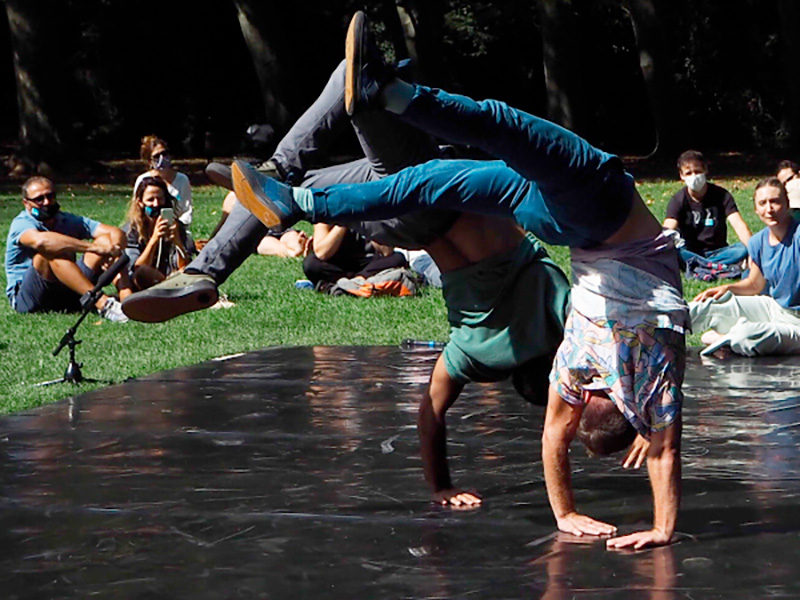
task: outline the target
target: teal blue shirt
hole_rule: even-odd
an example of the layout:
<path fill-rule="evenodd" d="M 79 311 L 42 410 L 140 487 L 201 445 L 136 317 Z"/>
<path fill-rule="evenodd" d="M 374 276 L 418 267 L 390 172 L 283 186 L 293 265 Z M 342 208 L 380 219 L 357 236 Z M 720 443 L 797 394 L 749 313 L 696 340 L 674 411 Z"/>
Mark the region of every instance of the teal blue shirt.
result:
<path fill-rule="evenodd" d="M 779 244 L 772 247 L 769 243 L 769 229 L 765 228 L 753 235 L 748 242 L 748 250 L 751 258 L 761 271 L 766 281 L 765 291 L 779 304 L 786 309 L 800 310 L 800 228 L 793 218 L 786 236 Z"/>
<path fill-rule="evenodd" d="M 450 339 L 443 352 L 445 366 L 451 378 L 462 383 L 470 381 L 497 381 L 507 378 L 514 369 L 531 359 L 554 351 L 561 342 L 570 296 L 570 285 L 562 270 L 550 260 L 545 250 L 532 235 L 528 234 L 516 249 L 487 259 L 461 269 L 442 274 L 443 291 L 451 327 Z"/>
<path fill-rule="evenodd" d="M 49 228 L 42 222 L 34 218 L 28 211 L 23 209 L 11 222 L 6 244 L 5 267 L 7 280 L 6 293 L 10 301 L 13 297 L 16 287 L 32 264 L 34 250 L 20 243 L 20 238 L 24 232 L 33 229 L 44 232 L 51 231 L 79 239 L 93 239 L 96 229 L 101 225 L 98 221 L 68 213 L 59 211 L 54 220 L 53 227 Z"/>

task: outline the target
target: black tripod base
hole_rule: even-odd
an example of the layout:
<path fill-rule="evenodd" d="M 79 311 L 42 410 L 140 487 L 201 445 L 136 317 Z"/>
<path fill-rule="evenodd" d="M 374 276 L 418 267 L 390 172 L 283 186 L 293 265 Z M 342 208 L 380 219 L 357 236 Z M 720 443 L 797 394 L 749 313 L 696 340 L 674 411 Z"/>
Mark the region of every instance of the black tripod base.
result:
<path fill-rule="evenodd" d="M 73 360 L 71 360 L 66 369 L 63 378 L 65 381 L 69 381 L 75 383 L 81 383 L 84 379 L 81 370 L 82 363 L 78 363 Z"/>
<path fill-rule="evenodd" d="M 97 380 L 84 378 L 81 369 L 83 364 L 77 362 L 75 354 L 75 347 L 82 342 L 74 339 L 74 328 L 67 331 L 57 351 L 59 351 L 65 344 L 69 349 L 69 362 L 62 378 L 36 384 L 36 387 L 43 387 L 56 384 L 70 382 L 76 384 L 84 382 L 90 383 L 99 381 Z"/>

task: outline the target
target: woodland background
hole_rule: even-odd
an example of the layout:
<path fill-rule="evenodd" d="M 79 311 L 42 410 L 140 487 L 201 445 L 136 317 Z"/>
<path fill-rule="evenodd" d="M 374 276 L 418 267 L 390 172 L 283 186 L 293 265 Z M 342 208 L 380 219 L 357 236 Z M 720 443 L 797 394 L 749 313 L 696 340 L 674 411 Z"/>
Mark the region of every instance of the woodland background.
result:
<path fill-rule="evenodd" d="M 606 151 L 673 162 L 679 152 L 691 146 L 713 154 L 746 155 L 771 166 L 771 160 L 796 155 L 800 142 L 800 3 L 792 0 L 509 0 L 375 0 L 367 6 L 352 0 L 299 0 L 291 3 L 266 0 L 4 0 L 0 24 L 0 177 L 22 177 L 32 172 L 89 173 L 104 159 L 136 156 L 140 136 L 154 132 L 170 141 L 174 154 L 205 158 L 249 151 L 244 130 L 255 123 L 271 125 L 277 139 L 314 98 L 343 54 L 344 31 L 354 10 L 366 9 L 384 53 L 391 59 L 414 58 L 419 81 L 477 97 L 496 97 L 572 128 Z M 344 139 L 341 154 L 356 150 L 353 139 Z"/>

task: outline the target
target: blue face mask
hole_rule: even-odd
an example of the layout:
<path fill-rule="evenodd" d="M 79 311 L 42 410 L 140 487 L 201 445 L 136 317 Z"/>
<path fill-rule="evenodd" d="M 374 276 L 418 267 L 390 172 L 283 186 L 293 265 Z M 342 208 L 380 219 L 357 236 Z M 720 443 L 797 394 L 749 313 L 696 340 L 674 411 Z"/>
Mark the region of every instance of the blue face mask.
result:
<path fill-rule="evenodd" d="M 161 211 L 161 207 L 159 206 L 153 207 L 149 206 L 145 206 L 144 209 L 145 214 L 149 217 L 154 218 L 158 217 Z"/>
<path fill-rule="evenodd" d="M 54 218 L 60 209 L 60 205 L 56 202 L 54 202 L 46 206 L 34 206 L 30 211 L 32 216 L 37 220 L 43 222 Z"/>

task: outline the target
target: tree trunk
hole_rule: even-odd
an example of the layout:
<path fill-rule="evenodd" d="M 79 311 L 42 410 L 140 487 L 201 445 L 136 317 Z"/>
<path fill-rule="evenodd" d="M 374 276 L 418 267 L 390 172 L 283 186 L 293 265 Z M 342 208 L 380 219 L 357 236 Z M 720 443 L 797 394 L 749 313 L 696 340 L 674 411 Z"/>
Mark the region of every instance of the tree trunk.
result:
<path fill-rule="evenodd" d="M 578 19 L 573 4 L 570 0 L 538 0 L 539 6 L 547 98 L 547 113 L 549 119 L 578 133 L 585 133 L 589 125 L 585 99 L 587 95 L 583 89 L 581 73 L 582 63 L 579 44 L 575 41 L 580 39 Z"/>
<path fill-rule="evenodd" d="M 640 66 L 647 91 L 658 136 L 657 147 L 653 153 L 670 156 L 681 150 L 680 140 L 684 139 L 680 104 L 674 92 L 673 75 L 670 62 L 669 42 L 664 32 L 672 30 L 666 22 L 667 10 L 666 5 L 658 0 L 625 0 L 633 22 L 640 59 Z"/>
<path fill-rule="evenodd" d="M 56 15 L 60 3 L 56 0 L 6 0 L 6 8 L 9 25 L 17 90 L 17 100 L 19 119 L 19 134 L 17 156 L 28 168 L 43 169 L 42 163 L 56 163 L 64 156 L 65 148 L 58 130 L 58 120 L 56 114 L 59 101 L 59 91 L 64 65 L 59 64 L 58 39 L 64 33 L 57 30 L 60 20 Z"/>
<path fill-rule="evenodd" d="M 406 42 L 406 32 L 394 0 L 382 0 L 377 2 L 375 8 L 376 21 L 380 21 L 385 27 L 385 34 L 394 51 L 394 58 L 396 62 L 407 58 L 411 58 Z"/>
<path fill-rule="evenodd" d="M 447 89 L 453 88 L 443 43 L 444 19 L 445 8 L 441 0 L 397 0 L 397 12 L 404 31 L 407 52 L 410 58 L 414 59 L 419 81 L 423 83 L 429 83 Z"/>
<path fill-rule="evenodd" d="M 275 15 L 277 11 L 270 10 L 270 3 L 257 0 L 234 0 L 243 37 L 250 52 L 259 83 L 267 121 L 277 130 L 287 130 L 291 124 L 289 111 L 279 98 L 281 89 L 281 70 L 276 56 L 268 40 L 264 25 L 270 22 L 270 29 L 275 30 Z"/>
<path fill-rule="evenodd" d="M 399 24 L 400 23 L 403 36 L 403 40 L 406 53 L 409 58 L 416 63 L 420 62 L 417 48 L 416 35 L 416 27 L 413 19 L 405 7 L 401 4 L 396 4 L 396 10 Z"/>
<path fill-rule="evenodd" d="M 784 54 L 784 75 L 783 80 L 786 85 L 786 98 L 787 114 L 789 125 L 789 141 L 791 150 L 796 151 L 800 145 L 800 80 L 797 76 L 797 66 L 800 62 L 800 37 L 798 33 L 800 29 L 800 7 L 795 0 L 779 0 L 778 4 L 780 29 Z"/>

